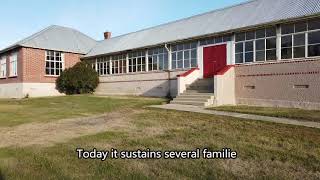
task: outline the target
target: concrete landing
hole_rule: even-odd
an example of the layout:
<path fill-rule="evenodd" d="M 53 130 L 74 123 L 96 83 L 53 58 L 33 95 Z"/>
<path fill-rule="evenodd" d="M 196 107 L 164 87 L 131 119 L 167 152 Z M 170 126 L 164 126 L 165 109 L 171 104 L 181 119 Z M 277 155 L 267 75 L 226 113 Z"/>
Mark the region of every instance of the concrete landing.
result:
<path fill-rule="evenodd" d="M 301 121 L 293 119 L 264 116 L 248 114 L 229 112 L 220 111 L 208 110 L 202 107 L 196 106 L 185 105 L 173 104 L 167 104 L 163 105 L 154 105 L 149 107 L 156 108 L 165 109 L 181 111 L 192 112 L 207 114 L 210 114 L 223 116 L 227 116 L 244 119 L 250 120 L 254 120 L 270 122 L 285 124 L 291 125 L 302 126 L 320 129 L 320 123 L 308 121 Z"/>

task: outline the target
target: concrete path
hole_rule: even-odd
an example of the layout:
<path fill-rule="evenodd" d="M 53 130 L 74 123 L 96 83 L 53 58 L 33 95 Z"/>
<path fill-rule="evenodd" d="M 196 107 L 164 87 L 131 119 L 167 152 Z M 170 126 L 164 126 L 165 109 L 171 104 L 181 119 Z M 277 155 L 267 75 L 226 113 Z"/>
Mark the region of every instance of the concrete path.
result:
<path fill-rule="evenodd" d="M 191 112 L 195 112 L 200 113 L 217 115 L 234 117 L 239 118 L 253 120 L 264 121 L 278 123 L 293 125 L 302 126 L 320 129 L 320 123 L 308 121 L 301 121 L 292 119 L 284 118 L 280 118 L 264 116 L 247 114 L 238 113 L 230 112 L 207 110 L 204 108 L 195 106 L 185 105 L 169 104 L 167 104 L 163 105 L 154 105 L 149 107 L 165 109 L 182 111 Z"/>

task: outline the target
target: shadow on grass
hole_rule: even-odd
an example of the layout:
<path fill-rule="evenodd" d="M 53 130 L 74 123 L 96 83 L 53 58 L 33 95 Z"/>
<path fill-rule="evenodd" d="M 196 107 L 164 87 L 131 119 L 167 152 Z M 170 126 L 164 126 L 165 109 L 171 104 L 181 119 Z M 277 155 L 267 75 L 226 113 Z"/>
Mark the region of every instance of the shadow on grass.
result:
<path fill-rule="evenodd" d="M 0 170 L 0 180 L 5 180 L 4 176 L 1 169 Z"/>

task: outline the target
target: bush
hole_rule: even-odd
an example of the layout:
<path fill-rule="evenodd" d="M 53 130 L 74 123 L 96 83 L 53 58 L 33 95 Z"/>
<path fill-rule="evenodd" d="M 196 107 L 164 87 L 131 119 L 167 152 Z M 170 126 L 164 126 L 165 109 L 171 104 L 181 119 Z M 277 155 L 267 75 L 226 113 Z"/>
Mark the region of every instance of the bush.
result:
<path fill-rule="evenodd" d="M 93 93 L 99 82 L 99 78 L 97 72 L 93 69 L 92 69 L 91 65 L 86 62 L 79 62 L 74 66 L 63 71 L 56 81 L 56 87 L 59 92 L 62 93 L 69 94 L 67 95 L 74 94 L 80 94 Z"/>

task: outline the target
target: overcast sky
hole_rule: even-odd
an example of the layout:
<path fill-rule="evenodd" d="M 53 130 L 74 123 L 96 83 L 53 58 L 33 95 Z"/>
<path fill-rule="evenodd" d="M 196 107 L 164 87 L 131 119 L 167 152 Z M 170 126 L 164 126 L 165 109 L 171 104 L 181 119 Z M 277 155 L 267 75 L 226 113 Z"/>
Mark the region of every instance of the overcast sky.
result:
<path fill-rule="evenodd" d="M 34 33 L 51 25 L 60 25 L 74 28 L 88 35 L 97 40 L 103 39 L 103 31 L 111 31 L 113 36 L 117 36 L 179 19 L 236 4 L 247 0 L 29 0 L 25 1 L 17 0 L 0 0 L 1 4 L 1 13 L 0 18 L 1 22 L 0 35 L 0 49 L 10 45 Z"/>

